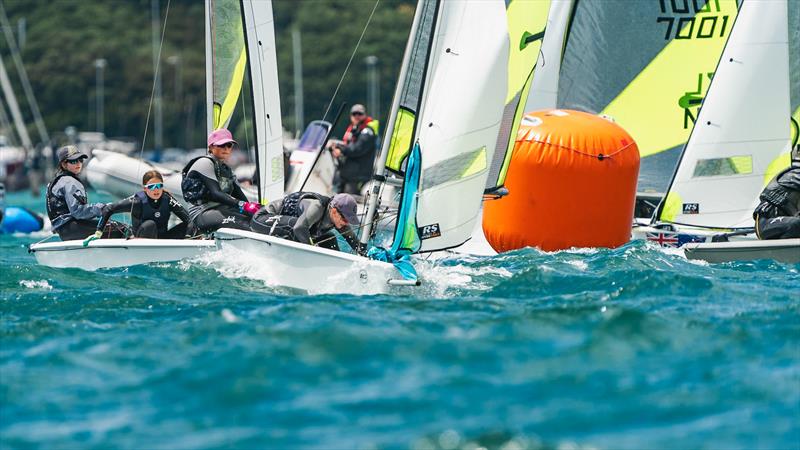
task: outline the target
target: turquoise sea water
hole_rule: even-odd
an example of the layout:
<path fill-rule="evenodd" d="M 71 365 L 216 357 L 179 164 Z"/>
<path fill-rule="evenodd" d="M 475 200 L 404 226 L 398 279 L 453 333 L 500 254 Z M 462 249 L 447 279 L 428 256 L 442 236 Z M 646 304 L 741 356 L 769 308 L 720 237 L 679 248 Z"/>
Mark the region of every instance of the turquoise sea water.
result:
<path fill-rule="evenodd" d="M 42 236 L 0 236 L 0 448 L 443 448 L 566 449 L 583 448 L 800 448 L 800 266 L 759 261 L 707 266 L 638 242 L 613 250 L 589 250 L 548 254 L 528 249 L 489 259 L 459 258 L 423 263 L 426 287 L 406 296 L 303 295 L 267 286 L 259 271 L 248 274 L 234 257 L 90 272 L 39 267 L 25 249 Z M 41 202 L 13 193 L 7 203 L 42 208 Z"/>

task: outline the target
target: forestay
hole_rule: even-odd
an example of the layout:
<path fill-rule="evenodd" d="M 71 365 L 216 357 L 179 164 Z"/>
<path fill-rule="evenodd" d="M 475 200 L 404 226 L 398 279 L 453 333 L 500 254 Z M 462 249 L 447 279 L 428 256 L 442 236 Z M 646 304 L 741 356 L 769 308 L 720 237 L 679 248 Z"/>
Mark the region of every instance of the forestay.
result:
<path fill-rule="evenodd" d="M 605 0 L 577 2 L 567 36 L 559 86 L 558 107 L 605 114 L 611 117 L 635 138 L 643 157 L 639 180 L 639 189 L 664 190 L 692 126 L 737 13 L 737 0 L 654 0 L 650 1 Z"/>
<path fill-rule="evenodd" d="M 790 147 L 790 94 L 789 71 L 788 15 L 787 0 L 746 0 L 743 4 L 732 33 L 724 50 L 696 124 L 682 156 L 665 201 L 659 211 L 659 220 L 682 224 L 728 228 L 753 226 L 752 212 L 758 201 L 759 194 L 774 173 L 787 166 Z"/>

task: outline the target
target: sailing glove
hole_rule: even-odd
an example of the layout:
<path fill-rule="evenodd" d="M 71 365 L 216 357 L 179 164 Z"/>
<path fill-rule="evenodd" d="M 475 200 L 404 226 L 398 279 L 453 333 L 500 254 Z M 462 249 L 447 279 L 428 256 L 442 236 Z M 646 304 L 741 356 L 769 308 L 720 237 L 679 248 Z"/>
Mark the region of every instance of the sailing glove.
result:
<path fill-rule="evenodd" d="M 252 202 L 248 202 L 240 201 L 239 204 L 240 212 L 250 214 L 248 215 L 253 215 L 260 209 L 262 205 L 258 203 Z"/>

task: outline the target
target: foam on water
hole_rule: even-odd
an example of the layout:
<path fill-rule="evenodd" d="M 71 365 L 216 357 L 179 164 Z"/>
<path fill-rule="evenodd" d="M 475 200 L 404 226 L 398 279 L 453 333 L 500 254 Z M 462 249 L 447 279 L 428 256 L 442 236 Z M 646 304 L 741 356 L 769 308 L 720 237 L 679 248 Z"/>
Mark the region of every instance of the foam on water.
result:
<path fill-rule="evenodd" d="M 424 286 L 383 295 L 336 294 L 346 278 L 321 280 L 322 289 L 311 294 L 275 286 L 268 267 L 251 254 L 212 252 L 195 260 L 89 272 L 37 266 L 24 247 L 40 237 L 3 235 L 0 239 L 0 340 L 0 448 L 381 448 L 486 449 L 796 448 L 800 433 L 797 406 L 800 402 L 800 266 L 761 261 L 710 265 L 685 260 L 681 252 L 666 251 L 638 241 L 616 249 L 577 249 L 550 253 L 524 249 L 489 258 L 454 255 L 416 258 Z"/>

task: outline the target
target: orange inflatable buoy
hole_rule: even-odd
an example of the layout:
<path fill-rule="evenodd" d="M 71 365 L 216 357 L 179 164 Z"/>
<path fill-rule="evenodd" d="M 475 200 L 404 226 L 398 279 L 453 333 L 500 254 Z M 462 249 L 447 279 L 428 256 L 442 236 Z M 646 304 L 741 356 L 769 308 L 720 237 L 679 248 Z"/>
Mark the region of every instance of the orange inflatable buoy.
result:
<path fill-rule="evenodd" d="M 484 202 L 483 229 L 488 241 L 496 251 L 501 252 L 532 246 L 547 251 L 552 251 L 575 247 L 617 247 L 629 241 L 631 232 L 639 166 L 639 153 L 637 145 L 627 132 L 610 120 L 583 112 L 567 110 L 547 110 L 527 114 L 521 122 L 504 186 L 510 191 L 504 198 Z"/>

